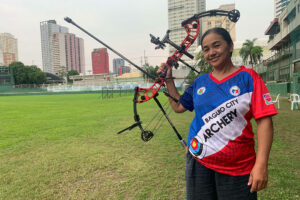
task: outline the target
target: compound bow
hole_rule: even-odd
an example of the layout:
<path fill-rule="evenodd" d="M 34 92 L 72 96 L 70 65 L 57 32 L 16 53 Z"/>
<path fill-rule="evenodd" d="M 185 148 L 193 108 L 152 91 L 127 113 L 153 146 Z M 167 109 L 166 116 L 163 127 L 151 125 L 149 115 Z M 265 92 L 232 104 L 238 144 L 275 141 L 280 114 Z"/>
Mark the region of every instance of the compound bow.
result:
<path fill-rule="evenodd" d="M 151 42 L 157 45 L 154 49 L 164 49 L 166 43 L 171 45 L 176 49 L 174 53 L 167 59 L 167 64 L 172 67 L 173 65 L 176 69 L 178 66 L 178 61 L 186 65 L 194 71 L 198 72 L 195 68 L 191 66 L 180 58 L 184 55 L 192 59 L 195 57 L 187 52 L 187 51 L 194 42 L 198 37 L 200 30 L 200 18 L 208 16 L 227 16 L 231 21 L 235 23 L 239 20 L 240 14 L 238 10 L 224 11 L 226 10 L 211 10 L 209 11 L 203 12 L 195 15 L 188 19 L 183 21 L 181 25 L 183 26 L 187 34 L 187 35 L 184 39 L 179 46 L 177 45 L 169 39 L 169 33 L 170 33 L 169 29 L 161 41 L 158 36 L 157 38 L 150 34 Z M 139 116 L 137 112 L 137 103 L 142 103 L 148 101 L 153 98 L 173 129 L 178 138 L 185 149 L 187 148 L 187 144 L 178 132 L 162 106 L 157 98 L 159 89 L 165 85 L 165 80 L 166 71 L 163 75 L 162 73 L 157 79 L 143 69 L 132 62 L 120 53 L 110 47 L 99 39 L 94 36 L 78 25 L 67 16 L 64 20 L 72 24 L 106 47 L 129 63 L 136 68 L 154 80 L 153 85 L 148 88 L 135 87 L 135 91 L 133 101 L 134 118 L 135 122 L 134 124 L 118 132 L 119 134 L 127 130 L 130 130 L 138 126 L 141 131 L 141 137 L 143 141 L 149 141 L 154 135 L 152 131 L 145 130 L 142 126 L 142 123 Z M 178 102 L 178 100 L 171 96 L 166 92 L 163 93 L 167 96 L 173 100 L 173 101 Z"/>

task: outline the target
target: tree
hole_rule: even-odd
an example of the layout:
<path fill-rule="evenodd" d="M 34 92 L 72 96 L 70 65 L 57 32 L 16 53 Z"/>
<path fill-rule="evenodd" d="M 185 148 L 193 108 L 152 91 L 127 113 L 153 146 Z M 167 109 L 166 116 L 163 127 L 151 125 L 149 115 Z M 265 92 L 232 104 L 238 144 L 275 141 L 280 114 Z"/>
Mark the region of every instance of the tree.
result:
<path fill-rule="evenodd" d="M 263 51 L 262 47 L 258 46 L 254 46 L 254 44 L 256 40 L 256 38 L 252 40 L 246 40 L 246 42 L 244 42 L 242 47 L 239 53 L 242 58 L 244 63 L 247 63 L 248 60 L 250 60 L 249 63 L 252 67 L 253 69 L 253 65 L 258 63 L 260 62 L 263 55 L 262 53 Z"/>
<path fill-rule="evenodd" d="M 159 67 L 157 65 L 155 68 L 152 66 L 150 66 L 147 62 L 145 65 L 144 64 L 142 68 L 147 72 L 147 73 L 156 78 L 158 77 L 158 74 L 155 72 L 157 71 Z M 151 81 L 151 78 L 147 76 L 147 75 L 143 73 L 143 78 L 148 81 L 149 81 L 149 78 Z"/>
<path fill-rule="evenodd" d="M 211 69 L 212 71 L 212 66 L 206 63 L 205 58 L 204 60 L 204 55 L 202 51 L 201 51 L 196 54 L 194 59 L 196 60 L 197 64 L 197 66 L 200 70 L 200 74 L 197 75 L 194 71 L 190 70 L 189 74 L 188 75 L 185 79 L 185 82 L 189 85 L 191 85 L 193 82 L 199 75 L 207 73 L 210 73 Z"/>
<path fill-rule="evenodd" d="M 194 71 L 190 70 L 189 74 L 188 75 L 185 79 L 186 84 L 191 85 L 196 78 L 198 77 Z"/>
<path fill-rule="evenodd" d="M 196 59 L 198 63 L 197 66 L 198 66 L 200 70 L 200 74 L 210 73 L 212 69 L 212 66 L 206 63 L 206 60 L 205 62 L 203 51 L 198 52 L 195 56 L 195 61 Z"/>
<path fill-rule="evenodd" d="M 46 75 L 45 73 L 41 71 L 41 69 L 34 65 L 30 66 L 26 66 L 21 62 L 14 62 L 9 65 L 10 70 L 12 70 L 13 75 L 15 82 L 16 85 L 23 84 L 42 84 L 46 82 Z"/>
<path fill-rule="evenodd" d="M 64 80 L 66 80 L 66 78 L 68 74 L 65 67 L 61 66 L 61 68 L 58 72 L 58 77 L 59 77 Z"/>
<path fill-rule="evenodd" d="M 70 78 L 70 76 L 79 75 L 79 73 L 75 70 L 71 70 L 67 72 L 67 81 L 71 83 L 73 83 L 73 80 L 70 80 L 69 76 Z"/>

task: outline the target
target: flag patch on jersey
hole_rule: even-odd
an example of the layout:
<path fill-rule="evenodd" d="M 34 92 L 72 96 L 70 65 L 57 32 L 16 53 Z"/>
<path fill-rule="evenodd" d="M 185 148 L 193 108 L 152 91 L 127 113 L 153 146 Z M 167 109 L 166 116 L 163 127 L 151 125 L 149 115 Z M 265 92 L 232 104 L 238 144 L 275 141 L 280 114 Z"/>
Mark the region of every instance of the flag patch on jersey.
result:
<path fill-rule="evenodd" d="M 267 94 L 263 94 L 263 97 L 266 104 L 267 105 L 273 104 L 272 98 L 271 97 L 269 93 L 265 93 Z"/>
<path fill-rule="evenodd" d="M 234 86 L 230 88 L 230 94 L 234 96 L 238 96 L 240 93 L 240 88 L 238 86 Z"/>
<path fill-rule="evenodd" d="M 204 87 L 202 87 L 198 89 L 197 93 L 198 95 L 202 95 L 206 90 L 206 88 Z"/>
<path fill-rule="evenodd" d="M 202 153 L 203 145 L 200 143 L 199 142 L 196 138 L 193 138 L 190 144 L 190 148 L 189 148 L 192 153 L 197 156 L 198 156 Z"/>

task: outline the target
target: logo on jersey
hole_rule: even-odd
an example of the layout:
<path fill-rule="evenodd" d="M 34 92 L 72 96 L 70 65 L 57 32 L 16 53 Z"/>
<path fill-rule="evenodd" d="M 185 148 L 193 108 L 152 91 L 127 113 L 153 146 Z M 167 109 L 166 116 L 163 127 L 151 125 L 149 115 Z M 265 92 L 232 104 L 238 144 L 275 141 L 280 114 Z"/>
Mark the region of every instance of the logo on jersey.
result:
<path fill-rule="evenodd" d="M 263 94 L 263 97 L 266 104 L 267 105 L 273 104 L 273 102 L 269 93 L 265 93 L 267 94 Z"/>
<path fill-rule="evenodd" d="M 206 90 L 206 88 L 204 87 L 202 87 L 198 89 L 197 93 L 198 95 L 202 95 Z"/>
<path fill-rule="evenodd" d="M 192 153 L 196 156 L 199 156 L 202 152 L 203 148 L 203 144 L 202 144 L 195 138 L 193 138 L 190 144 L 190 148 L 189 148 Z"/>
<path fill-rule="evenodd" d="M 234 86 L 230 88 L 230 94 L 234 96 L 238 96 L 240 93 L 240 88 L 238 86 Z"/>

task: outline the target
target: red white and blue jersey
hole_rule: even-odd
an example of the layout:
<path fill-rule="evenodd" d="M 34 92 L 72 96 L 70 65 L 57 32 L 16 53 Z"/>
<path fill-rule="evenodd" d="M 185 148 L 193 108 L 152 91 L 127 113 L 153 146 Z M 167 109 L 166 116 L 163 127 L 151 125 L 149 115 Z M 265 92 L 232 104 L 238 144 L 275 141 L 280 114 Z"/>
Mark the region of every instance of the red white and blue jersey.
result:
<path fill-rule="evenodd" d="M 254 146 L 254 135 L 250 121 L 252 118 L 256 119 L 277 114 L 277 112 L 267 89 L 263 81 L 255 71 L 242 66 L 238 71 L 220 81 L 216 80 L 211 74 L 205 74 L 200 76 L 193 82 L 192 86 L 186 89 L 179 102 L 187 109 L 191 111 L 195 110 L 195 117 L 192 122 L 190 127 L 188 141 L 189 151 L 200 163 L 214 171 L 235 176 L 249 174 L 254 166 L 256 157 Z"/>

